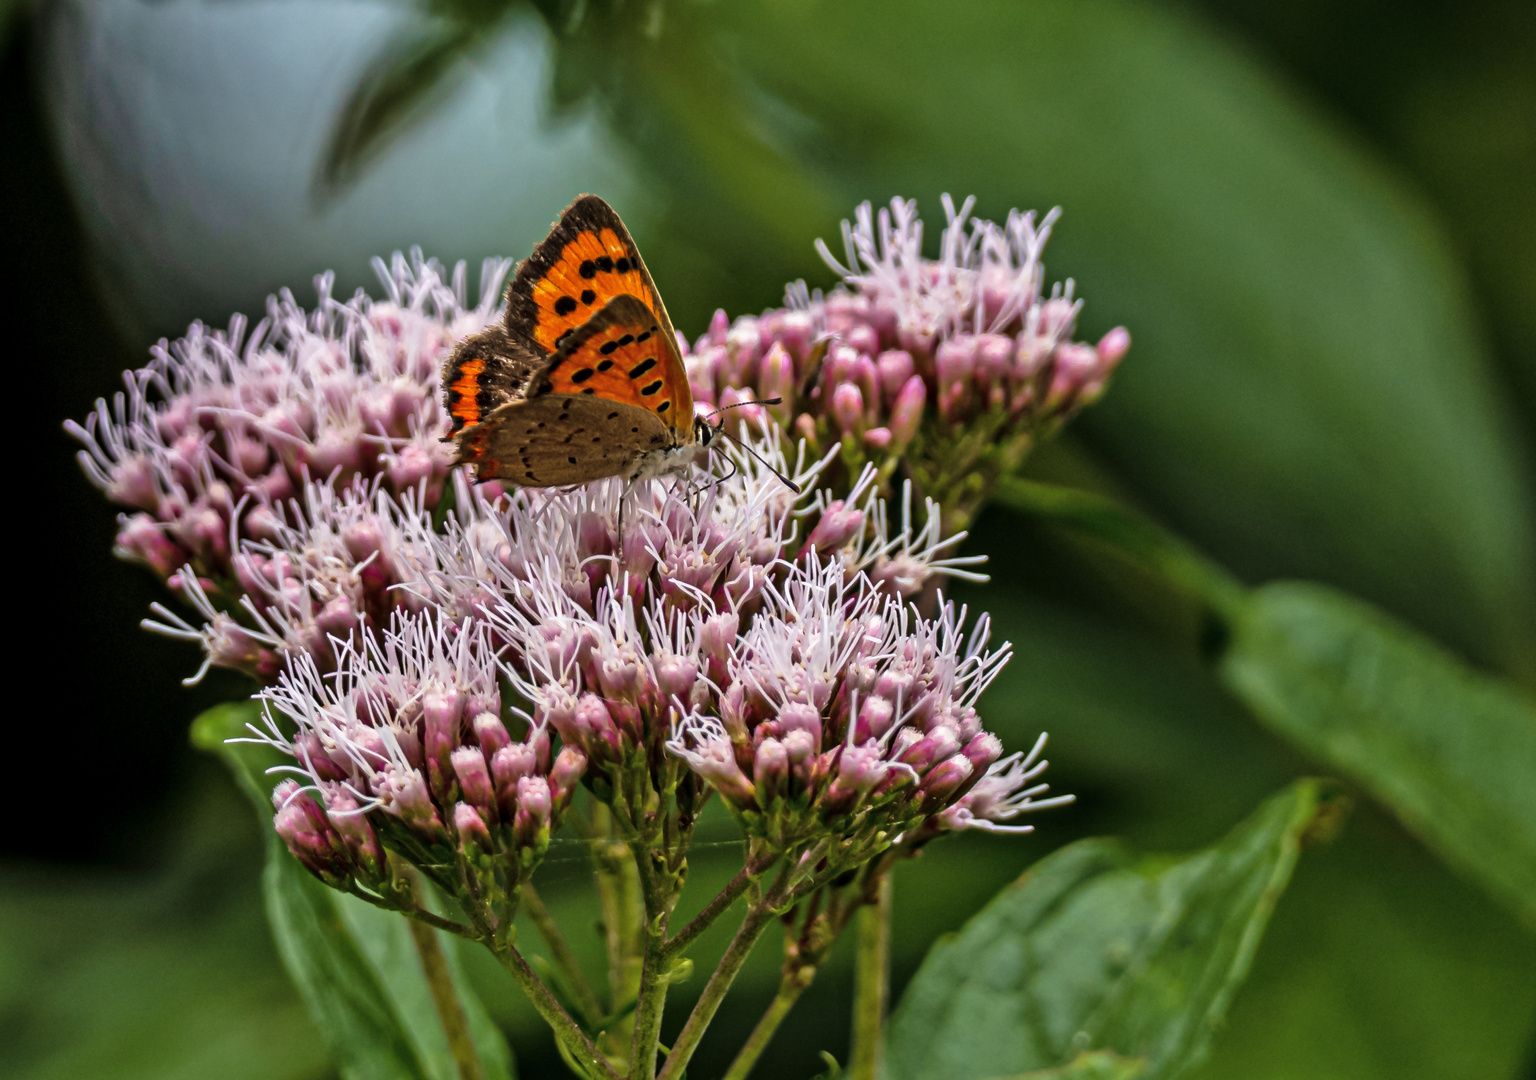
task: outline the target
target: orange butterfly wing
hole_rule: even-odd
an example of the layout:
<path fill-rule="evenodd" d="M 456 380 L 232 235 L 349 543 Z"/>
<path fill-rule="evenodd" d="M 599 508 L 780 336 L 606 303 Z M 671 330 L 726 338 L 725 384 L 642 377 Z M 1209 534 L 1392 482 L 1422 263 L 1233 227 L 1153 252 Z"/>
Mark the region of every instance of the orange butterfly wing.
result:
<path fill-rule="evenodd" d="M 628 231 L 615 211 L 598 196 L 583 195 L 567 207 L 546 238 L 519 267 L 508 289 L 507 329 L 547 353 L 555 352 L 566 338 L 618 295 L 636 296 L 648 307 L 670 339 L 674 330 L 657 290 Z"/>
<path fill-rule="evenodd" d="M 663 329 L 660 321 L 643 301 L 629 294 L 613 298 L 587 322 L 566 336 L 565 342 L 550 359 L 534 392 L 584 395 L 645 409 L 674 431 L 679 443 L 692 439 L 693 404 L 686 372 L 675 342 Z"/>

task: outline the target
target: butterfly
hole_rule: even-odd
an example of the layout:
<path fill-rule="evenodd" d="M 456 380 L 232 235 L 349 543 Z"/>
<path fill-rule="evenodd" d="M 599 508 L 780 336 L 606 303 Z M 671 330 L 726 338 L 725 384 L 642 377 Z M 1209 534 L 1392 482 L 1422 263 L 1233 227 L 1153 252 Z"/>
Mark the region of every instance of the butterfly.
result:
<path fill-rule="evenodd" d="M 444 364 L 443 385 L 458 462 L 473 464 L 478 479 L 537 487 L 576 485 L 614 475 L 633 481 L 688 473 L 705 455 L 721 428 L 694 414 L 693 398 L 674 327 L 633 240 L 617 213 L 600 197 L 584 194 L 565 209 L 547 237 L 518 268 L 507 288 L 505 322 L 463 340 Z"/>

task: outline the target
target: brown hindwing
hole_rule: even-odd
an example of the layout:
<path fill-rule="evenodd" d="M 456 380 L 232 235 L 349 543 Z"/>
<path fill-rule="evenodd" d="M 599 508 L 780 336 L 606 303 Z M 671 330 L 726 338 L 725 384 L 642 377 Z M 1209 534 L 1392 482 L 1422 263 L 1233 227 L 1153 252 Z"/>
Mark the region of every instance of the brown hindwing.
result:
<path fill-rule="evenodd" d="M 672 325 L 653 282 L 630 235 L 615 211 L 598 196 L 582 195 L 568 207 L 530 257 L 520 265 L 507 290 L 507 328 L 514 337 L 522 337 L 544 353 L 553 353 L 565 338 L 617 295 L 635 295 L 649 308 L 668 336 L 673 334 Z"/>
<path fill-rule="evenodd" d="M 643 455 L 674 446 L 674 434 L 654 414 L 641 408 L 586 395 L 551 393 L 507 403 L 488 416 L 472 438 L 477 445 L 474 460 L 480 481 L 498 477 L 516 485 L 544 487 L 586 483 L 603 477 L 632 475 Z"/>
<path fill-rule="evenodd" d="M 451 436 L 478 425 L 492 410 L 526 395 L 531 381 L 547 361 L 498 327 L 488 328 L 461 341 L 443 365 L 444 405 L 452 419 Z"/>

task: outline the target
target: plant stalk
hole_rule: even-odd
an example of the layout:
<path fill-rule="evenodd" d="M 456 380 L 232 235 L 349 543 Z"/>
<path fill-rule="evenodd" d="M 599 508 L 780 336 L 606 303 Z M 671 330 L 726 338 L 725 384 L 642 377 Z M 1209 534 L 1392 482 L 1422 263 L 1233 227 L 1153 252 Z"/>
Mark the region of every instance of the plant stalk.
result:
<path fill-rule="evenodd" d="M 679 1080 L 710 1023 L 761 934 L 773 919 L 772 900 L 763 897 L 751 906 L 717 967 L 710 978 L 672 1047 L 658 1080 Z"/>
<path fill-rule="evenodd" d="M 523 884 L 522 889 L 523 905 L 548 947 L 556 969 L 560 975 L 566 991 L 589 1024 L 595 1024 L 604 1014 L 596 995 L 578 961 L 542 899 L 531 884 Z"/>
<path fill-rule="evenodd" d="M 892 877 L 888 871 L 879 878 L 873 903 L 860 907 L 856 915 L 855 989 L 848 1075 L 849 1080 L 875 1080 L 878 1066 L 882 1027 L 887 1005 L 889 982 L 890 923 L 892 904 Z"/>
<path fill-rule="evenodd" d="M 460 1080 L 487 1080 L 470 1032 L 467 1017 L 453 981 L 445 953 L 434 929 L 417 919 L 407 919 L 408 929 L 422 965 L 437 1014 L 443 1027 L 451 1054 L 455 1062 Z"/>
<path fill-rule="evenodd" d="M 591 1076 L 609 1080 L 622 1080 L 598 1051 L 592 1042 L 565 1010 L 551 991 L 538 977 L 514 946 L 507 941 L 492 948 L 493 952 L 523 990 L 535 1008 L 552 1029 L 563 1047 Z"/>
<path fill-rule="evenodd" d="M 814 966 L 800 966 L 784 971 L 778 991 L 731 1064 L 722 1080 L 746 1080 L 782 1022 L 798 999 L 811 984 L 816 970 Z"/>

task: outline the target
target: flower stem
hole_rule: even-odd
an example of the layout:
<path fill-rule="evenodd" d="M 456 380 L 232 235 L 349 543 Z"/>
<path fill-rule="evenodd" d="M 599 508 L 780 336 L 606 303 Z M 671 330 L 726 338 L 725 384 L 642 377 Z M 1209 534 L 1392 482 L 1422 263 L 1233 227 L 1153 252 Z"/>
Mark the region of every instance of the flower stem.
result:
<path fill-rule="evenodd" d="M 472 1038 L 463 1006 L 458 996 L 441 942 L 437 939 L 437 931 L 418 919 L 408 919 L 407 924 L 424 972 L 436 1011 L 444 1029 L 450 1052 L 455 1062 L 460 1080 L 485 1080 L 485 1074 Z"/>
<path fill-rule="evenodd" d="M 540 979 L 513 945 L 503 942 L 493 947 L 493 952 L 523 990 L 535 1008 L 554 1031 L 555 1036 L 567 1053 L 587 1071 L 589 1076 L 610 1080 L 621 1080 L 586 1035 L 560 1004 L 554 995 Z"/>
<path fill-rule="evenodd" d="M 699 999 L 674 1043 L 658 1080 L 679 1080 L 725 996 L 763 931 L 773 919 L 772 904 L 767 897 L 752 904 L 716 969 L 712 974 Z"/>
<path fill-rule="evenodd" d="M 589 1024 L 595 1024 L 604 1014 L 596 995 L 578 961 L 542 899 L 531 884 L 524 883 L 521 888 L 523 905 L 549 949 L 552 959 L 566 991 Z"/>
<path fill-rule="evenodd" d="M 750 863 L 741 869 L 725 887 L 686 925 L 666 943 L 666 954 L 669 959 L 678 956 L 724 912 L 771 863 Z"/>
<path fill-rule="evenodd" d="M 850 1080 L 876 1080 L 882 1027 L 887 1004 L 889 976 L 890 923 L 892 900 L 892 877 L 888 871 L 878 881 L 874 903 L 859 908 L 856 917 L 855 992 L 848 1076 Z"/>
<path fill-rule="evenodd" d="M 802 966 L 784 970 L 779 988 L 774 998 L 733 1061 L 723 1080 L 746 1080 L 787 1014 L 812 981 L 816 969 L 812 966 Z"/>

